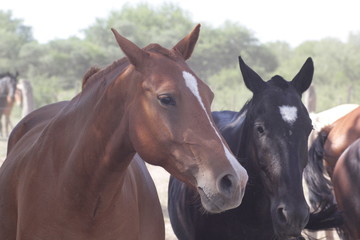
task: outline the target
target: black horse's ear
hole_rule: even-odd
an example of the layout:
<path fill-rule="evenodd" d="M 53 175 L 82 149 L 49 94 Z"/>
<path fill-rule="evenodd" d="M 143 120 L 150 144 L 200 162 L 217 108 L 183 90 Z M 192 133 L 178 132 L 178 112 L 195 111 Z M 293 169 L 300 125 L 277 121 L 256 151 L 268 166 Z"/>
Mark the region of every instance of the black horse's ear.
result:
<path fill-rule="evenodd" d="M 300 95 L 307 90 L 310 86 L 312 82 L 314 71 L 314 65 L 312 60 L 313 59 L 309 57 L 304 64 L 298 73 L 291 82 L 292 84 Z"/>
<path fill-rule="evenodd" d="M 246 87 L 255 94 L 261 91 L 265 88 L 266 88 L 266 84 L 258 74 L 247 65 L 245 63 L 241 57 L 240 55 L 239 57 L 239 62 L 240 68 Z"/>

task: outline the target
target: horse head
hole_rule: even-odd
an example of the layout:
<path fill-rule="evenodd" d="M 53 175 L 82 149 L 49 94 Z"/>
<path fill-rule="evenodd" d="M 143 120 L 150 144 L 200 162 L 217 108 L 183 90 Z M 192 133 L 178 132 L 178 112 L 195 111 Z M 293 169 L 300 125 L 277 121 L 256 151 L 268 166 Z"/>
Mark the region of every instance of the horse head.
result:
<path fill-rule="evenodd" d="M 199 35 L 200 24 L 193 31 L 180 41 L 171 49 L 166 49 L 157 44 L 152 44 L 142 49 L 119 34 L 116 30 L 112 29 L 119 46 L 125 54 L 130 64 L 123 74 L 119 75 L 116 82 L 131 81 L 131 94 L 128 94 L 125 105 L 129 121 L 127 126 L 130 137 L 131 144 L 136 152 L 148 163 L 161 166 L 174 176 L 197 189 L 201 197 L 202 203 L 206 210 L 214 213 L 237 207 L 241 202 L 247 180 L 247 173 L 230 151 L 226 143 L 215 126 L 211 114 L 210 106 L 214 96 L 210 89 L 189 67 L 185 61 L 191 56 Z"/>
<path fill-rule="evenodd" d="M 270 80 L 266 82 L 239 57 L 239 63 L 246 87 L 253 92 L 253 96 L 249 103 L 244 126 L 248 133 L 244 140 L 249 146 L 245 157 L 250 159 L 250 170 L 258 179 L 269 199 L 274 232 L 281 238 L 299 236 L 309 217 L 309 208 L 304 197 L 302 183 L 302 174 L 307 162 L 307 139 L 312 129 L 312 125 L 307 111 L 301 100 L 301 95 L 311 84 L 314 68 L 310 57 L 292 81 L 286 81 L 280 76 L 275 76 Z"/>
<path fill-rule="evenodd" d="M 9 72 L 7 72 L 5 73 L 0 74 L 0 87 L 1 95 L 6 95 L 8 99 L 8 101 L 14 101 L 16 88 L 17 88 L 17 82 L 18 82 L 17 78 L 19 74 L 17 71 L 15 75 Z"/>

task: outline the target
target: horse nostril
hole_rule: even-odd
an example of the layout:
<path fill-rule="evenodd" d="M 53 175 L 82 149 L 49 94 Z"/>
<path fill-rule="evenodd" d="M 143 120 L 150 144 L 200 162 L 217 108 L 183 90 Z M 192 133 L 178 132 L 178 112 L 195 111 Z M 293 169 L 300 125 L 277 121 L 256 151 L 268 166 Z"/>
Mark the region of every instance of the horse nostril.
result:
<path fill-rule="evenodd" d="M 219 186 L 221 191 L 224 192 L 229 195 L 231 194 L 233 186 L 233 179 L 234 177 L 230 174 L 226 174 L 228 175 L 223 176 L 220 180 Z"/>
<path fill-rule="evenodd" d="M 277 209 L 277 213 L 279 221 L 279 222 L 286 223 L 287 221 L 286 210 L 284 208 L 280 207 Z"/>

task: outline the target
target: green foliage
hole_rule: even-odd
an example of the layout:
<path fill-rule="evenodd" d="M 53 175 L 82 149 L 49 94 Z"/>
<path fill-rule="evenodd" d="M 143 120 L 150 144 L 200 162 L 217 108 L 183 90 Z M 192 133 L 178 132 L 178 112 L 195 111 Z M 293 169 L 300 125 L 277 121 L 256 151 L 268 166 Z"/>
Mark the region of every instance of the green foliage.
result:
<path fill-rule="evenodd" d="M 240 55 L 244 57 L 249 65 L 256 66 L 253 68 L 262 73 L 272 71 L 276 68 L 277 65 L 275 57 L 268 49 L 261 45 L 249 30 L 235 23 L 227 22 L 218 28 L 205 27 L 201 31 L 201 35 L 198 44 L 192 57 L 189 61 L 190 64 L 199 75 L 204 78 L 207 78 L 219 72 L 223 69 L 233 68 L 238 65 L 238 56 Z"/>
<path fill-rule="evenodd" d="M 84 39 L 73 37 L 66 39 L 54 40 L 44 44 L 40 44 L 33 38 L 31 27 L 24 25 L 22 20 L 13 18 L 11 12 L 0 11 L 0 72 L 11 71 L 19 71 L 21 77 L 29 80 L 33 86 L 37 107 L 53 102 L 70 98 L 80 91 L 81 81 L 85 72 L 93 65 L 105 66 L 124 56 L 119 48 L 110 29 L 115 28 L 121 34 L 143 48 L 150 43 L 158 43 L 167 48 L 171 48 L 197 24 L 191 19 L 191 15 L 175 4 L 167 3 L 157 7 L 142 3 L 137 5 L 127 4 L 120 10 L 111 12 L 107 18 L 97 19 L 95 23 L 84 30 Z M 213 107 L 216 111 L 225 109 L 238 110 L 251 96 L 251 92 L 244 86 L 238 64 L 238 56 L 241 55 L 247 64 L 257 71 L 262 78 L 267 80 L 276 74 L 282 75 L 286 80 L 292 80 L 295 75 L 308 57 L 312 57 L 315 64 L 315 73 L 313 82 L 317 95 L 317 112 L 345 102 L 360 103 L 360 33 L 354 33 L 350 34 L 347 42 L 342 42 L 336 39 L 329 38 L 318 41 L 307 41 L 295 48 L 291 48 L 289 44 L 285 42 L 260 43 L 254 36 L 253 32 L 238 23 L 228 21 L 217 27 L 202 23 L 200 37 L 194 52 L 188 63 L 197 75 L 211 86 L 215 94 Z"/>
<path fill-rule="evenodd" d="M 19 52 L 22 45 L 33 40 L 32 34 L 31 32 L 31 28 L 23 25 L 21 20 L 12 18 L 12 13 L 9 11 L 5 12 L 0 10 L 0 34 L 1 38 L 0 43 L 0 71 L 10 71 L 14 72 L 18 70 L 15 63 L 18 59 Z"/>
<path fill-rule="evenodd" d="M 214 101 L 212 106 L 214 110 L 232 110 L 237 111 L 241 109 L 241 108 L 252 95 L 252 94 L 245 86 L 242 79 L 238 66 L 230 69 L 223 69 L 218 73 L 209 78 L 209 84 L 214 92 L 215 96 Z"/>

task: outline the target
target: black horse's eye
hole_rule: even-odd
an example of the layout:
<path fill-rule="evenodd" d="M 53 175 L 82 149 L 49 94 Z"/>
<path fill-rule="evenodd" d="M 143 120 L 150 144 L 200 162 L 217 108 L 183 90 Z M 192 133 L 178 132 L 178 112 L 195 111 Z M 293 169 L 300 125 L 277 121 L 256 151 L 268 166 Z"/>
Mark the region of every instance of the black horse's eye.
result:
<path fill-rule="evenodd" d="M 175 99 L 172 97 L 168 95 L 167 95 L 163 94 L 165 95 L 160 95 L 158 96 L 158 100 L 159 100 L 161 104 L 166 106 L 171 105 L 175 106 L 176 104 Z"/>
<path fill-rule="evenodd" d="M 257 126 L 256 129 L 259 134 L 263 134 L 264 132 L 264 128 L 261 126 Z"/>

